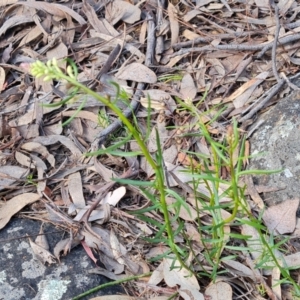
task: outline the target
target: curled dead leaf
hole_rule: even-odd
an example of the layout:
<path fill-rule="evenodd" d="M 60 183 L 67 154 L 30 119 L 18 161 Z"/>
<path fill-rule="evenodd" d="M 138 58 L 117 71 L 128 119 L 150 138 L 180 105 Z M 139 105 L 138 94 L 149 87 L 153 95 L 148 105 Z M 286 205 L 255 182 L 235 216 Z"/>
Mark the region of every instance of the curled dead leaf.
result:
<path fill-rule="evenodd" d="M 24 207 L 27 205 L 32 203 L 40 199 L 39 195 L 35 193 L 25 193 L 14 197 L 8 201 L 1 207 L 0 212 L 0 229 L 1 229 L 8 223 L 12 216 L 18 212 Z"/>
<path fill-rule="evenodd" d="M 137 82 L 152 83 L 156 83 L 157 81 L 157 77 L 155 73 L 150 69 L 144 65 L 140 63 L 132 63 L 120 69 L 118 73 L 117 72 L 116 77 L 120 79 L 129 80 Z"/>
<path fill-rule="evenodd" d="M 47 250 L 40 246 L 35 243 L 29 238 L 30 245 L 34 254 L 35 258 L 43 263 L 43 264 L 48 263 L 49 265 L 56 262 L 56 260 L 54 256 Z"/>

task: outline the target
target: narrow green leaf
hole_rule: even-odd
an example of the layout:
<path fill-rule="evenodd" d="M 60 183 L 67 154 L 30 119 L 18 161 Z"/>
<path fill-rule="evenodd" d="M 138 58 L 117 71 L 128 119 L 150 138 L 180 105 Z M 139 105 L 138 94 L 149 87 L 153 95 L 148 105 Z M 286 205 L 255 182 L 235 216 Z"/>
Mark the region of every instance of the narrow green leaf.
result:
<path fill-rule="evenodd" d="M 113 180 L 119 183 L 124 184 L 136 186 L 149 187 L 153 187 L 154 183 L 150 181 L 143 181 L 127 179 L 114 178 Z"/>
<path fill-rule="evenodd" d="M 135 157 L 139 155 L 141 155 L 144 153 L 140 151 L 127 152 L 121 151 L 111 151 L 108 153 L 115 156 L 126 157 Z"/>
<path fill-rule="evenodd" d="M 65 121 L 62 125 L 63 127 L 71 122 L 78 114 L 83 108 L 86 103 L 87 99 L 86 97 L 83 102 L 80 105 L 73 115 Z"/>

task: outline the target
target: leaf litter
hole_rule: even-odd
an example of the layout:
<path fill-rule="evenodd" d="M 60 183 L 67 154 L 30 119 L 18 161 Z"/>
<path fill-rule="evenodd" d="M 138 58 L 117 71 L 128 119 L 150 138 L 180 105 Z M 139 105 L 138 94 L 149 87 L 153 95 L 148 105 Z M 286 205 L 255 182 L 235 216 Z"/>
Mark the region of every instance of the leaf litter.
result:
<path fill-rule="evenodd" d="M 97 264 L 99 259 L 105 267 L 100 273 L 114 280 L 131 274 L 138 275 L 150 268 L 153 272 L 144 285 L 139 280 L 131 291 L 133 295 L 147 294 L 147 299 L 165 299 L 167 295 L 177 292 L 182 299 L 231 299 L 243 296 L 241 291 L 247 292 L 250 299 L 258 299 L 257 280 L 272 300 L 286 292 L 275 282 L 281 278 L 277 267 L 269 265 L 261 270 L 274 284 L 269 285 L 255 267 L 255 262 L 264 250 L 257 229 L 245 224 L 238 228 L 241 233 L 250 238 L 243 243 L 252 248 L 250 259 L 246 254 L 240 254 L 237 260 L 228 259 L 220 264 L 220 269 L 228 272 L 226 277 L 218 276 L 216 282 L 208 282 L 205 278 L 192 276 L 183 270 L 172 269 L 178 262 L 166 257 L 158 264 L 149 260 L 171 250 L 165 245 L 151 246 L 141 238 L 155 235 L 157 228 L 128 213 L 150 206 L 149 196 L 132 186 L 119 185 L 111 179 L 132 177 L 130 169 L 133 165 L 143 179 L 154 177 L 153 171 L 144 159 L 122 158 L 112 155 L 102 155 L 92 159 L 83 155 L 91 150 L 95 139 L 100 138 L 104 128 L 109 128 L 117 119 L 107 108 L 84 95 L 76 95 L 71 104 L 48 107 L 40 104 L 55 104 L 67 96 L 69 87 L 64 83 L 50 82 L 32 78 L 28 71 L 29 63 L 39 60 L 72 58 L 79 67 L 79 76 L 84 84 L 92 86 L 99 93 L 114 98 L 117 93 L 109 82 L 113 81 L 120 84 L 123 97 L 116 104 L 123 110 L 127 109 L 139 81 L 144 88 L 136 102 L 142 105 L 136 113 L 142 135 L 149 135 L 148 146 L 152 153 L 157 152 L 156 131 L 160 134 L 168 188 L 180 190 L 187 202 L 178 212 L 172 205 L 177 201 L 169 196 L 170 213 L 176 214 L 184 223 L 186 236 L 178 236 L 178 246 L 187 238 L 193 243 L 194 252 L 189 259 L 201 259 L 204 270 L 212 268 L 202 255 L 203 247 L 214 247 L 208 243 L 204 245 L 197 229 L 199 220 L 203 226 L 212 222 L 210 213 L 197 214 L 198 207 L 193 194 L 193 176 L 185 172 L 191 166 L 197 169 L 199 160 L 187 157 L 186 152 L 194 148 L 202 155 L 211 157 L 211 150 L 204 140 L 192 136 L 197 129 L 192 117 L 178 110 L 178 98 L 187 103 L 198 103 L 206 92 L 205 103 L 198 108 L 205 123 L 216 120 L 207 127 L 217 140 L 225 136 L 229 122 L 221 122 L 214 105 L 226 104 L 227 108 L 222 118 L 228 121 L 234 116 L 244 129 L 261 110 L 279 101 L 279 92 L 285 83 L 284 94 L 291 93 L 295 87 L 293 81 L 299 72 L 298 45 L 300 24 L 297 20 L 298 5 L 296 1 L 279 1 L 274 14 L 268 1 L 255 0 L 246 3 L 219 1 L 148 1 L 144 2 L 115 0 L 107 3 L 103 1 L 64 1 L 59 3 L 32 1 L 5 1 L 1 4 L 2 20 L 0 30 L 2 53 L 0 71 L 1 107 L 0 226 L 2 230 L 14 215 L 45 219 L 40 212 L 32 209 L 24 216 L 22 208 L 36 204 L 47 211 L 47 219 L 71 234 L 57 244 L 51 254 L 43 242 L 29 240 L 35 254 L 43 263 L 52 263 L 70 252 L 72 248 L 81 244 L 91 259 Z M 261 191 L 248 176 L 246 182 L 251 206 L 257 207 L 268 230 L 275 235 L 289 234 L 293 241 L 299 238 L 299 221 L 296 217 L 299 199 L 287 200 L 284 204 L 266 208 L 260 195 Z M 294 242 L 294 249 L 285 254 L 275 251 L 283 266 L 300 267 L 300 250 Z M 221 204 L 231 200 L 226 194 L 227 184 L 220 183 L 217 193 L 222 195 Z M 212 186 L 199 183 L 197 190 L 205 200 Z M 115 138 L 125 133 L 121 131 L 106 136 L 105 147 L 113 144 Z M 161 214 L 150 211 L 144 215 L 161 223 L 165 222 Z M 75 109 L 86 99 L 86 106 L 78 114 Z M 75 117 L 64 128 L 61 124 L 76 113 Z M 222 218 L 228 218 L 230 213 L 221 208 Z M 225 239 L 229 239 L 232 228 L 227 226 Z M 150 116 L 152 130 L 148 133 L 147 120 Z M 66 69 L 66 62 L 60 61 L 60 67 Z M 100 258 L 95 258 L 96 249 L 101 253 Z M 232 254 L 228 249 L 222 249 L 223 253 Z M 129 142 L 132 151 L 135 146 L 134 142 Z M 127 148 L 117 149 L 125 153 Z"/>

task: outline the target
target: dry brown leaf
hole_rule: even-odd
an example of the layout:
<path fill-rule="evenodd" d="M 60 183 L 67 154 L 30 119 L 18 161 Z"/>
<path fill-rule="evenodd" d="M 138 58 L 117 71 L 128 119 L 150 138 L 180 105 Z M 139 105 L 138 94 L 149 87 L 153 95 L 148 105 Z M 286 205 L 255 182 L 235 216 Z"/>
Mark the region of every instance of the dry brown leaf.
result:
<path fill-rule="evenodd" d="M 170 2 L 169 1 L 168 8 L 168 13 L 170 25 L 171 31 L 171 45 L 177 43 L 179 35 L 179 25 L 177 13 L 177 10 L 174 5 Z"/>
<path fill-rule="evenodd" d="M 246 241 L 247 245 L 251 251 L 251 255 L 254 261 L 260 260 L 261 256 L 264 251 L 264 246 L 262 243 L 258 232 L 257 229 L 252 226 L 245 224 L 244 223 L 241 227 L 241 234 L 245 236 L 249 236 L 249 237 Z M 267 262 L 263 265 L 269 269 L 263 269 L 265 275 L 270 275 L 272 271 L 271 268 L 273 266 L 272 262 Z M 249 221 L 248 219 L 245 220 Z"/>
<path fill-rule="evenodd" d="M 17 0 L 4 0 L 6 1 L 1 1 L 0 3 L 0 7 L 7 6 L 15 3 L 19 1 Z"/>
<path fill-rule="evenodd" d="M 44 233 L 43 228 L 43 224 L 40 229 L 39 234 L 36 239 L 35 242 L 38 245 L 46 250 L 49 250 L 50 247 L 45 234 Z"/>
<path fill-rule="evenodd" d="M 225 76 L 226 72 L 226 71 L 223 65 L 219 59 L 215 58 L 206 58 L 206 60 L 210 65 L 211 63 L 211 68 L 212 68 L 216 71 L 218 75 L 222 77 Z"/>
<path fill-rule="evenodd" d="M 12 198 L 3 205 L 1 206 L 0 213 L 0 229 L 1 229 L 8 223 L 12 216 L 22 209 L 23 207 L 36 201 L 40 199 L 40 198 L 39 194 L 31 193 L 25 193 L 20 195 L 19 195 Z"/>
<path fill-rule="evenodd" d="M 111 169 L 106 168 L 99 160 L 95 157 L 93 161 L 94 161 L 94 168 L 97 173 L 103 178 L 105 182 L 112 182 L 113 178 L 117 178 L 117 176 L 113 170 Z"/>
<path fill-rule="evenodd" d="M 291 254 L 283 257 L 282 260 L 282 264 L 284 267 L 291 268 L 299 268 L 300 264 L 300 252 L 296 252 L 296 253 Z"/>
<path fill-rule="evenodd" d="M 55 58 L 61 61 L 58 61 L 58 66 L 61 68 L 65 69 L 66 65 L 66 61 L 60 59 L 65 59 L 68 55 L 68 47 L 62 42 L 47 51 L 47 59 L 49 60 Z"/>
<path fill-rule="evenodd" d="M 82 111 L 78 112 L 74 110 L 70 110 L 68 111 L 64 111 L 62 112 L 62 116 L 66 117 L 70 117 L 74 115 L 76 112 L 76 114 L 75 118 L 79 118 L 86 119 L 92 121 L 97 124 L 98 124 L 99 120 L 99 116 L 94 113 L 87 111 Z"/>
<path fill-rule="evenodd" d="M 55 166 L 55 159 L 53 155 L 49 153 L 46 147 L 38 143 L 34 142 L 30 142 L 23 144 L 21 147 L 22 149 L 27 151 L 39 153 L 41 155 L 45 158 L 46 158 L 50 165 L 53 167 Z"/>
<path fill-rule="evenodd" d="M 5 187 L 10 185 L 14 183 L 16 180 L 22 178 L 20 177 L 25 177 L 28 173 L 28 169 L 27 169 L 17 166 L 5 165 L 7 166 L 1 166 L 0 169 L 0 190 L 4 189 Z"/>
<path fill-rule="evenodd" d="M 186 224 L 185 222 L 185 229 L 187 236 L 193 241 L 195 241 L 199 244 L 197 245 L 202 247 L 203 243 L 202 242 L 202 238 L 200 234 L 198 229 L 197 229 L 195 225 L 187 222 Z"/>
<path fill-rule="evenodd" d="M 36 167 L 33 161 L 26 155 L 18 151 L 16 151 L 15 154 L 15 158 L 17 162 L 23 166 L 33 169 Z"/>
<path fill-rule="evenodd" d="M 185 38 L 189 40 L 193 40 L 197 38 L 202 37 L 200 35 L 194 32 L 187 29 L 185 29 L 182 34 Z"/>
<path fill-rule="evenodd" d="M 22 2 L 18 2 L 16 5 L 23 5 L 28 7 L 35 8 L 39 10 L 46 11 L 46 12 L 64 19 L 67 16 L 64 14 L 68 14 L 73 18 L 80 24 L 82 25 L 86 24 L 86 22 L 83 17 L 82 17 L 72 9 L 65 5 L 60 4 L 43 2 L 36 1 L 31 0 L 31 1 Z M 12 5 L 11 8 L 13 7 Z"/>
<path fill-rule="evenodd" d="M 169 136 L 169 132 L 166 127 L 166 123 L 165 121 L 161 121 L 160 116 L 158 116 L 156 124 L 156 126 L 154 126 L 150 134 L 148 144 L 148 150 L 151 152 L 156 152 L 158 148 L 157 145 L 156 131 L 158 133 L 160 140 L 160 145 L 162 148 L 165 142 L 168 138 Z"/>
<path fill-rule="evenodd" d="M 186 204 L 186 205 L 189 210 L 189 211 L 183 206 L 180 207 L 179 217 L 184 220 L 187 221 L 195 221 L 193 220 L 197 219 L 198 215 L 197 211 L 191 206 L 187 203 Z M 166 200 L 166 202 L 170 208 L 170 211 L 174 213 L 174 214 L 176 213 L 175 208 L 171 208 L 172 205 L 178 201 L 173 198 L 169 197 L 167 197 Z"/>
<path fill-rule="evenodd" d="M 94 255 L 92 249 L 88 246 L 84 240 L 82 240 L 81 243 L 82 246 L 89 257 L 95 264 L 97 264 L 97 260 Z"/>
<path fill-rule="evenodd" d="M 164 262 L 161 262 L 159 266 L 154 270 L 148 282 L 149 285 L 153 285 L 155 286 L 159 284 L 164 278 Z"/>
<path fill-rule="evenodd" d="M 45 133 L 45 135 L 49 136 L 52 135 L 59 135 L 61 134 L 63 130 L 62 123 L 60 120 L 58 123 L 55 123 L 48 126 L 44 126 L 43 129 Z"/>
<path fill-rule="evenodd" d="M 72 141 L 68 138 L 64 136 L 56 135 L 50 135 L 48 136 L 40 136 L 33 139 L 32 141 L 35 142 L 39 143 L 46 146 L 54 144 L 58 142 L 59 142 L 65 146 L 71 151 L 73 155 L 77 156 L 81 156 L 82 154 L 81 152 Z"/>
<path fill-rule="evenodd" d="M 111 205 L 112 206 L 116 206 L 118 203 L 123 197 L 126 193 L 126 188 L 124 187 L 119 187 L 113 191 L 108 193 L 107 194 L 103 200 L 101 202 L 102 205 L 107 204 Z"/>
<path fill-rule="evenodd" d="M 111 212 L 110 205 L 108 204 L 104 204 L 99 207 L 91 212 L 91 213 L 88 220 L 89 222 L 96 221 L 97 221 L 98 224 L 103 224 L 109 221 L 111 217 Z M 77 210 L 77 214 L 75 218 L 72 220 L 77 221 L 79 221 L 86 212 L 90 207 L 91 206 L 87 206 L 79 210 Z"/>
<path fill-rule="evenodd" d="M 225 103 L 230 102 L 237 98 L 237 97 L 241 95 L 248 89 L 254 85 L 256 86 L 263 81 L 266 76 L 266 73 L 268 73 L 268 72 L 264 72 L 260 74 L 257 77 L 250 80 L 237 89 L 234 93 L 225 99 L 224 100 L 223 102 Z"/>
<path fill-rule="evenodd" d="M 121 264 L 126 265 L 131 272 L 136 275 L 137 274 L 139 273 L 140 266 L 128 258 L 126 252 L 125 248 L 122 246 L 117 237 L 112 229 L 111 228 L 110 235 L 110 243 L 113 255 L 120 265 Z"/>
<path fill-rule="evenodd" d="M 6 78 L 5 71 L 1 66 L 0 68 L 0 90 L 1 92 L 4 88 L 5 80 Z"/>
<path fill-rule="evenodd" d="M 152 83 L 156 83 L 157 81 L 157 77 L 155 73 L 150 69 L 144 65 L 140 63 L 132 63 L 120 69 L 116 75 L 116 77 L 120 79 L 129 80 L 137 82 Z"/>
<path fill-rule="evenodd" d="M 146 259 L 150 260 L 150 259 L 155 257 L 159 255 L 162 255 L 169 251 L 170 249 L 169 247 L 161 245 L 162 246 L 155 246 L 149 249 L 149 252 L 145 255 Z"/>
<path fill-rule="evenodd" d="M 178 163 L 179 163 L 184 166 L 190 166 L 197 167 L 199 166 L 199 162 L 197 161 L 196 160 L 185 153 L 181 152 L 179 152 L 178 155 L 177 160 L 178 158 Z"/>
<path fill-rule="evenodd" d="M 9 29 L 15 26 L 22 25 L 24 26 L 25 23 L 33 22 L 33 18 L 30 16 L 22 15 L 24 16 L 17 15 L 19 16 L 15 16 L 11 17 L 4 22 L 0 29 L 0 36 L 1 36 Z"/>
<path fill-rule="evenodd" d="M 84 208 L 85 206 L 85 199 L 83 194 L 82 181 L 81 177 L 80 172 L 76 172 L 76 173 L 71 174 L 68 179 L 70 180 L 68 182 L 69 192 L 73 202 L 77 209 L 78 208 Z"/>
<path fill-rule="evenodd" d="M 38 179 L 37 188 L 38 193 L 42 196 L 42 194 L 44 191 L 46 187 L 46 181 L 44 178 L 44 173 L 47 169 L 47 167 L 43 160 L 37 156 L 32 154 L 30 156 L 34 163 L 34 164 L 36 167 L 38 175 Z"/>
<path fill-rule="evenodd" d="M 244 264 L 241 263 L 237 261 L 229 260 L 224 260 L 223 263 L 226 267 L 230 269 L 231 272 L 240 277 L 240 276 L 245 277 L 251 278 L 254 282 L 256 281 L 256 277 L 254 272 L 248 267 Z"/>
<path fill-rule="evenodd" d="M 277 205 L 267 208 L 263 215 L 263 219 L 270 232 L 277 234 L 284 234 L 291 233 L 295 230 L 296 222 L 296 213 L 299 206 L 299 198 L 291 200 L 287 200 Z"/>
<path fill-rule="evenodd" d="M 194 275 L 193 275 L 187 270 L 183 268 L 180 269 L 180 264 L 176 260 L 174 264 L 172 259 L 163 258 L 163 268 L 164 280 L 166 284 L 170 287 L 180 286 L 178 291 L 181 296 L 186 300 L 204 300 L 204 297 L 202 293 L 200 293 L 200 287 L 198 281 Z"/>
<path fill-rule="evenodd" d="M 110 271 L 114 271 L 115 274 L 120 274 L 124 272 L 124 265 L 118 263 L 115 259 L 112 253 L 112 250 L 110 246 L 110 235 L 108 231 L 99 227 L 94 226 L 93 225 L 92 230 L 97 234 L 98 238 L 90 233 L 86 231 L 81 231 L 82 235 L 84 235 L 85 239 L 85 241 L 89 247 L 94 248 L 101 251 L 101 252 L 106 255 L 100 255 L 100 259 L 101 261 L 104 265 L 106 269 Z M 126 249 L 121 245 L 120 245 L 122 252 L 126 253 Z"/>
<path fill-rule="evenodd" d="M 272 285 L 272 290 L 277 297 L 278 299 L 282 299 L 282 294 L 281 285 L 277 283 L 280 281 L 281 276 L 281 272 L 280 268 L 276 267 L 274 267 L 272 271 L 272 277 L 271 275 L 272 280 L 271 287 Z"/>
<path fill-rule="evenodd" d="M 29 238 L 30 245 L 31 247 L 35 258 L 44 264 L 47 263 L 50 265 L 51 264 L 56 262 L 56 260 L 54 256 L 47 250 L 40 246 L 35 243 Z"/>
<path fill-rule="evenodd" d="M 261 10 L 265 10 L 266 8 L 266 6 L 267 8 L 269 4 L 268 0 L 254 0 L 255 3 L 257 7 L 261 9 Z"/>
<path fill-rule="evenodd" d="M 108 278 L 112 280 L 119 280 L 129 277 L 125 274 L 117 275 L 115 273 L 111 272 L 106 269 L 99 267 L 92 269 L 87 272 L 90 274 L 99 274 Z"/>
<path fill-rule="evenodd" d="M 211 300 L 231 300 L 233 295 L 233 292 L 231 287 L 228 283 L 220 281 L 212 284 L 205 290 L 205 295 L 206 297 L 210 297 Z"/>
<path fill-rule="evenodd" d="M 37 110 L 33 109 L 22 115 L 18 118 L 9 122 L 9 126 L 12 127 L 18 127 L 22 125 L 27 125 L 33 122 L 36 118 L 36 111 Z M 46 114 L 51 112 L 55 110 L 57 110 L 58 107 L 42 107 L 43 111 L 43 114 Z M 26 128 L 28 132 L 28 125 Z M 37 124 L 31 124 L 34 125 L 39 125 Z M 28 139 L 28 136 L 25 137 Z M 52 92 L 52 89 L 51 90 Z"/>
<path fill-rule="evenodd" d="M 253 180 L 251 176 L 246 176 L 247 193 L 248 193 L 255 204 L 262 210 L 264 209 L 265 205 L 262 199 L 256 189 L 254 185 Z"/>
<path fill-rule="evenodd" d="M 29 43 L 39 37 L 43 33 L 40 27 L 38 26 L 36 26 L 27 33 L 24 37 L 19 44 L 19 47 L 21 47 L 28 43 Z"/>
<path fill-rule="evenodd" d="M 164 162 L 174 163 L 174 160 L 175 162 L 177 155 L 178 157 L 178 147 L 175 145 L 171 145 L 171 146 L 163 151 L 163 156 Z"/>
<path fill-rule="evenodd" d="M 269 76 L 269 72 L 264 72 L 256 76 L 256 80 L 253 85 L 248 88 L 243 94 L 237 97 L 236 98 L 233 102 L 235 108 L 240 108 L 244 106 L 250 99 L 251 95 L 254 93 L 258 86 L 260 84 Z"/>
<path fill-rule="evenodd" d="M 145 44 L 146 39 L 147 27 L 147 21 L 145 20 L 142 24 L 141 29 L 140 27 L 139 41 L 141 44 Z"/>
<path fill-rule="evenodd" d="M 180 92 L 184 101 L 193 101 L 195 98 L 197 93 L 197 89 L 195 85 L 194 81 L 192 77 L 189 73 L 186 73 L 182 79 L 180 88 Z"/>
<path fill-rule="evenodd" d="M 110 24 L 115 25 L 118 21 L 122 20 L 126 23 L 132 24 L 135 22 L 140 20 L 141 14 L 141 10 L 136 6 L 126 1 L 118 0 L 114 0 L 114 1 L 109 3 L 106 7 L 105 13 L 105 17 Z"/>
<path fill-rule="evenodd" d="M 83 3 L 83 11 L 89 21 L 89 23 L 97 32 L 102 33 L 103 33 L 112 37 L 116 37 L 120 34 L 119 33 L 107 20 L 102 18 L 98 18 L 98 17 L 95 11 L 92 7 L 88 2 L 89 1 L 84 0 Z M 91 34 L 91 29 L 90 32 Z"/>
<path fill-rule="evenodd" d="M 53 250 L 53 253 L 55 257 L 56 257 L 59 262 L 60 260 L 60 254 L 63 250 L 63 254 L 65 257 L 70 250 L 71 249 L 76 246 L 80 244 L 80 240 L 78 239 L 74 239 L 66 238 L 66 239 L 59 241 L 55 246 Z"/>
<path fill-rule="evenodd" d="M 164 91 L 158 89 L 154 90 L 155 89 L 152 89 L 145 91 L 145 94 L 150 97 L 150 106 L 152 109 L 159 110 L 164 110 L 167 116 L 174 112 L 177 106 L 174 100 L 170 95 L 170 94 Z M 141 99 L 141 103 L 143 107 L 148 108 L 148 97 L 144 98 L 143 96 Z"/>
<path fill-rule="evenodd" d="M 150 227 L 146 225 L 148 224 L 142 223 L 136 223 L 135 226 L 141 230 L 143 234 L 143 235 L 148 236 L 153 234 L 153 231 L 149 228 Z"/>

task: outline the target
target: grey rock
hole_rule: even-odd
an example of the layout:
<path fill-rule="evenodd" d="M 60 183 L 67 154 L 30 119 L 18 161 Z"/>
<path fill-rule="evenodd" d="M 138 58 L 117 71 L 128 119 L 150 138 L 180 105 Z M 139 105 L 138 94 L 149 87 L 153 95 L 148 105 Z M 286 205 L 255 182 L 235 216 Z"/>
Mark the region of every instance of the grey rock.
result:
<path fill-rule="evenodd" d="M 28 238 L 16 239 L 21 236 L 38 234 L 41 223 L 33 220 L 15 218 L 11 220 L 7 226 L 0 231 L 0 299 L 11 300 L 61 300 L 70 299 L 88 290 L 109 281 L 103 276 L 92 274 L 88 274 L 88 270 L 95 268 L 95 265 L 90 259 L 80 245 L 72 249 L 70 253 L 65 257 L 61 257 L 61 263 L 53 264 L 45 266 L 34 258 L 33 253 L 30 247 Z M 56 244 L 56 243 L 65 237 L 63 232 L 51 225 L 45 223 L 44 228 L 50 247 L 50 252 Z M 102 295 L 108 295 L 125 294 L 120 286 L 112 286 L 114 287 L 104 289 L 92 294 L 88 297 L 82 298 L 83 300 Z M 35 235 L 32 239 L 34 241 Z"/>
<path fill-rule="evenodd" d="M 280 190 L 273 192 L 263 194 L 265 203 L 269 206 L 274 205 L 291 198 L 299 197 L 300 193 L 300 102 L 300 92 L 294 92 L 289 96 L 280 100 L 275 106 L 259 117 L 258 121 L 263 120 L 264 122 L 255 132 L 250 139 L 251 147 L 251 153 L 254 157 L 250 161 L 249 169 L 272 170 L 282 169 L 282 172 L 269 175 L 254 176 L 254 184 L 276 187 Z"/>

